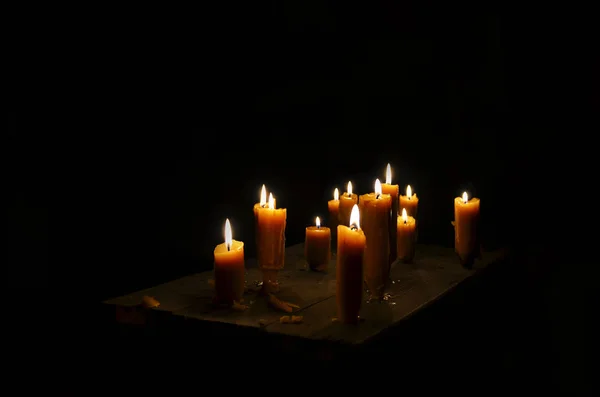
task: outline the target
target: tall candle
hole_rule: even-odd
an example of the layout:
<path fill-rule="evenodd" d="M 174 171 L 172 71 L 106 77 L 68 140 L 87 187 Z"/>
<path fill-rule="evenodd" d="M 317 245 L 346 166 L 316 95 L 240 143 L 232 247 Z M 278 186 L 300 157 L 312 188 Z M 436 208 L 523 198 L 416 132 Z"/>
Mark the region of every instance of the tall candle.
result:
<path fill-rule="evenodd" d="M 385 285 L 388 279 L 390 269 L 389 254 L 390 250 L 389 245 L 389 224 L 390 220 L 389 216 L 391 208 L 391 196 L 388 194 L 383 194 L 380 182 L 378 178 L 375 183 L 375 191 L 372 193 L 361 195 L 359 201 L 359 208 L 362 215 L 363 228 L 366 238 L 366 246 L 364 256 L 364 269 L 365 281 L 370 292 L 371 297 L 381 299 L 384 295 Z"/>
<path fill-rule="evenodd" d="M 411 216 L 417 219 L 417 215 L 418 205 L 419 200 L 416 194 L 412 190 L 411 186 L 407 185 L 406 191 L 406 195 L 400 196 L 400 208 L 405 208 L 408 216 Z"/>
<path fill-rule="evenodd" d="M 305 258 L 311 270 L 318 271 L 326 270 L 331 258 L 331 233 L 329 227 L 321 226 L 320 218 L 316 216 L 315 226 L 306 227 L 305 240 Z"/>
<path fill-rule="evenodd" d="M 338 225 L 337 259 L 336 266 L 336 297 L 338 320 L 343 323 L 352 324 L 357 324 L 362 300 L 363 280 L 363 263 L 366 240 L 364 233 L 360 228 L 359 213 L 358 206 L 355 204 L 352 209 L 349 223 L 350 227 L 343 225 Z"/>
<path fill-rule="evenodd" d="M 339 192 L 337 188 L 335 188 L 333 196 L 333 200 L 328 200 L 329 222 L 329 227 L 331 228 L 332 236 L 332 245 L 335 250 L 337 246 L 337 227 L 339 223 L 339 218 L 338 220 L 339 212 L 339 207 L 340 203 L 339 198 Z"/>
<path fill-rule="evenodd" d="M 354 205 L 358 204 L 358 196 L 352 192 L 352 183 L 348 181 L 347 187 L 347 191 L 340 197 L 338 217 L 338 221 L 340 225 L 347 225 L 349 224 L 351 212 Z"/>
<path fill-rule="evenodd" d="M 408 216 L 405 208 L 403 208 L 401 217 L 397 217 L 397 250 L 399 259 L 406 263 L 411 263 L 414 257 L 416 241 L 416 222 L 414 217 Z"/>
<path fill-rule="evenodd" d="M 242 298 L 244 290 L 245 278 L 244 253 L 244 244 L 243 242 L 232 239 L 232 233 L 229 219 L 227 219 L 225 225 L 225 242 L 216 246 L 214 250 L 214 273 L 215 301 L 219 303 L 231 303 L 235 301 L 239 302 Z"/>
<path fill-rule="evenodd" d="M 261 190 L 259 203 L 256 203 L 253 208 L 254 213 L 255 225 L 255 230 L 256 248 L 258 253 L 259 243 L 259 238 L 258 217 L 258 213 L 260 209 L 264 208 L 268 208 L 267 195 L 266 188 L 263 183 Z M 273 200 L 273 206 L 277 203 Z"/>
<path fill-rule="evenodd" d="M 286 219 L 287 213 L 286 209 L 275 209 L 275 200 L 271 192 L 267 207 L 259 209 L 258 216 L 259 242 L 257 256 L 260 268 L 263 273 L 263 288 L 267 291 L 273 291 L 277 290 L 277 274 L 279 270 L 283 269 L 285 258 L 285 237 Z"/>
<path fill-rule="evenodd" d="M 455 228 L 455 250 L 459 256 L 463 264 L 471 264 L 472 262 L 479 253 L 478 224 L 480 216 L 480 198 L 473 198 L 469 199 L 465 191 L 462 196 L 454 198 Z"/>
<path fill-rule="evenodd" d="M 390 164 L 388 162 L 386 170 L 386 177 L 385 182 L 382 186 L 382 194 L 390 194 L 392 203 L 391 210 L 391 216 L 389 224 L 389 237 L 390 253 L 389 260 L 390 264 L 397 259 L 397 248 L 396 244 L 397 236 L 396 220 L 398 216 L 399 196 L 399 185 L 396 184 L 392 184 L 392 176 Z"/>

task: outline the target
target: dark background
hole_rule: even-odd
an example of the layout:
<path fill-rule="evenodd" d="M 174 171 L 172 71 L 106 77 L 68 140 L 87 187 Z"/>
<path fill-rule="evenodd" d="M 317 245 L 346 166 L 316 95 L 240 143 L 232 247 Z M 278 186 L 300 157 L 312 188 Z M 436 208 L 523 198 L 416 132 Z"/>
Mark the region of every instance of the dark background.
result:
<path fill-rule="evenodd" d="M 27 96 L 49 104 L 66 100 L 48 120 L 26 107 L 9 121 L 12 155 L 8 269 L 11 285 L 95 302 L 212 267 L 212 249 L 222 240 L 225 217 L 232 221 L 234 238 L 246 242 L 246 255 L 253 256 L 253 208 L 263 182 L 288 212 L 287 244 L 302 243 L 305 228 L 318 215 L 324 217 L 335 186 L 343 192 L 349 179 L 360 194 L 372 191 L 375 178 L 383 180 L 386 163 L 392 163 L 395 184 L 410 184 L 419 196 L 420 242 L 452 246 L 453 199 L 465 190 L 481 198 L 485 247 L 513 246 L 524 253 L 537 253 L 536 295 L 546 314 L 529 318 L 531 325 L 553 335 L 567 351 L 584 330 L 584 279 L 564 270 L 592 260 L 583 250 L 589 216 L 577 216 L 565 223 L 557 222 L 559 206 L 580 214 L 587 187 L 593 184 L 592 130 L 587 114 L 597 100 L 597 74 L 593 74 L 595 57 L 588 42 L 591 29 L 585 18 L 569 19 L 559 10 L 517 8 L 492 2 L 439 4 L 378 1 L 357 7 L 319 2 L 283 2 L 210 6 L 187 10 L 102 10 L 54 28 L 60 37 L 55 40 L 36 33 L 34 61 L 25 63 L 30 76 L 59 87 L 57 98 L 45 91 L 39 98 L 27 91 Z M 34 139 L 30 129 L 34 123 L 54 131 L 69 130 L 64 142 L 57 133 Z M 580 197 L 573 203 L 564 202 L 564 188 Z M 49 207 L 56 209 L 49 223 Z"/>

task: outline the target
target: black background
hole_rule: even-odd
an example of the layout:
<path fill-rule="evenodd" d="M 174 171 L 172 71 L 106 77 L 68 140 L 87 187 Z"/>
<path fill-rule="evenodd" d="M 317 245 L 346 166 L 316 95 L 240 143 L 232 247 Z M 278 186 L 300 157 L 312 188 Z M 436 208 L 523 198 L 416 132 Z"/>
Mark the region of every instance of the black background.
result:
<path fill-rule="evenodd" d="M 221 242 L 225 217 L 232 221 L 234 238 L 246 242 L 246 255 L 253 256 L 253 208 L 263 182 L 288 212 L 287 244 L 302 242 L 305 228 L 317 215 L 325 216 L 335 186 L 343 192 L 349 179 L 358 194 L 372 191 L 375 178 L 383 180 L 386 163 L 392 163 L 395 183 L 411 185 L 420 198 L 420 242 L 452 246 L 452 200 L 465 190 L 481 198 L 485 245 L 490 248 L 512 245 L 525 249 L 535 246 L 554 250 L 551 258 L 585 258 L 580 249 L 568 249 L 576 238 L 580 247 L 588 218 L 578 216 L 567 226 L 556 226 L 560 204 L 577 213 L 583 205 L 584 190 L 593 182 L 588 154 L 593 131 L 588 118 L 590 92 L 597 100 L 597 78 L 592 72 L 595 58 L 588 43 L 590 28 L 583 17 L 575 21 L 548 7 L 531 11 L 490 2 L 441 4 L 377 1 L 358 7 L 317 2 L 286 2 L 210 5 L 194 9 L 97 10 L 51 28 L 61 37 L 50 39 L 38 31 L 31 38 L 35 46 L 25 49 L 34 59 L 20 64 L 35 83 L 23 90 L 27 105 L 8 122 L 12 144 L 10 176 L 12 199 L 9 210 L 9 275 L 12 285 L 98 301 L 212 267 L 213 246 Z M 583 197 L 572 204 L 562 203 L 565 188 Z M 44 105 L 54 117 L 42 118 L 32 103 Z M 33 130 L 49 131 L 38 139 Z"/>

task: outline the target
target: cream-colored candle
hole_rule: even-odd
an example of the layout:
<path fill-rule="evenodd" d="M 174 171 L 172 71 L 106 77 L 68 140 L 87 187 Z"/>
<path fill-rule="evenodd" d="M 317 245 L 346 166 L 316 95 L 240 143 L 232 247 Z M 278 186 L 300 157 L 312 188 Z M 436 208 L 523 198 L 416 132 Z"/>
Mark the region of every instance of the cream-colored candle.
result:
<path fill-rule="evenodd" d="M 417 219 L 417 215 L 418 205 L 419 200 L 416 194 L 412 190 L 411 186 L 407 185 L 406 191 L 406 195 L 400 196 L 400 200 L 399 204 L 400 208 L 406 208 L 407 214 L 409 216 L 411 216 Z"/>
<path fill-rule="evenodd" d="M 397 217 L 397 250 L 399 259 L 406 263 L 412 262 L 415 253 L 416 239 L 416 223 L 414 217 L 408 216 L 405 208 L 403 208 L 401 216 Z"/>
<path fill-rule="evenodd" d="M 382 186 L 382 193 L 391 195 L 391 216 L 389 226 L 390 255 L 389 260 L 390 264 L 397 259 L 397 255 L 396 243 L 397 237 L 396 220 L 398 216 L 399 200 L 399 185 L 395 184 L 392 184 L 392 176 L 391 165 L 387 163 L 385 183 Z"/>
<path fill-rule="evenodd" d="M 462 196 L 454 198 L 454 206 L 455 218 L 454 222 L 455 232 L 455 250 L 459 256 L 463 264 L 471 264 L 478 254 L 480 249 L 479 245 L 478 226 L 480 215 L 480 198 L 473 198 L 469 199 L 465 191 Z"/>
<path fill-rule="evenodd" d="M 318 271 L 326 270 L 331 258 L 331 233 L 329 227 L 321 226 L 320 218 L 316 216 L 315 226 L 306 227 L 305 238 L 305 258 L 311 270 Z"/>
<path fill-rule="evenodd" d="M 214 269 L 215 301 L 219 303 L 230 303 L 241 301 L 243 296 L 245 280 L 244 243 L 240 241 L 233 240 L 231 228 L 228 218 L 225 224 L 225 242 L 216 246 L 214 250 Z"/>
<path fill-rule="evenodd" d="M 358 323 L 358 317 L 362 301 L 363 281 L 363 263 L 366 238 L 363 231 L 360 229 L 359 212 L 358 206 L 355 204 L 352 209 L 348 227 L 342 224 L 338 225 L 338 237 L 336 271 L 336 299 L 338 320 L 343 323 L 350 324 L 354 324 Z"/>
<path fill-rule="evenodd" d="M 391 196 L 388 194 L 383 194 L 380 182 L 378 178 L 375 182 L 375 192 L 359 196 L 359 208 L 362 215 L 362 220 L 363 228 L 367 241 L 364 256 L 364 269 L 365 281 L 370 292 L 370 298 L 383 299 L 385 286 L 389 276 L 390 267 L 389 258 L 389 216 L 391 208 Z"/>
<path fill-rule="evenodd" d="M 340 225 L 347 225 L 349 224 L 351 212 L 354 205 L 358 204 L 358 196 L 355 194 L 353 194 L 352 187 L 352 183 L 348 181 L 347 187 L 347 191 L 340 197 L 338 219 Z"/>

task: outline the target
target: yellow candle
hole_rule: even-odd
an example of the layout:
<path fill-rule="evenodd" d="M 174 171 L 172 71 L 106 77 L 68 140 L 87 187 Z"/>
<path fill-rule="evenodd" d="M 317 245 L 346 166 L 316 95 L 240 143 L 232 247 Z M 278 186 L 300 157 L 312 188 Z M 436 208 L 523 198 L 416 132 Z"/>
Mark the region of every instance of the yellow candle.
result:
<path fill-rule="evenodd" d="M 413 216 L 416 220 L 417 216 L 418 204 L 419 200 L 416 194 L 412 192 L 412 188 L 409 184 L 406 189 L 406 196 L 400 196 L 400 200 L 399 205 L 400 208 L 406 208 L 408 216 Z"/>
<path fill-rule="evenodd" d="M 277 290 L 277 272 L 284 268 L 285 254 L 285 237 L 286 219 L 287 213 L 286 209 L 275 209 L 275 200 L 271 192 L 269 195 L 269 199 L 266 207 L 258 209 L 258 229 L 259 241 L 257 255 L 259 266 L 263 274 L 263 286 L 266 291 L 273 291 Z"/>
<path fill-rule="evenodd" d="M 382 194 L 390 194 L 392 203 L 391 210 L 391 220 L 389 223 L 389 237 L 390 253 L 389 260 L 390 264 L 397 259 L 397 250 L 396 243 L 397 237 L 396 220 L 398 216 L 399 196 L 399 186 L 396 184 L 392 184 L 392 176 L 390 164 L 388 162 L 386 170 L 386 182 L 382 186 Z"/>
<path fill-rule="evenodd" d="M 455 249 L 463 264 L 470 264 L 479 253 L 478 225 L 480 214 L 480 202 L 479 198 L 473 198 L 469 199 L 465 191 L 462 197 L 456 197 L 454 200 L 455 224 Z"/>
<path fill-rule="evenodd" d="M 352 183 L 348 181 L 347 190 L 340 198 L 338 217 L 338 224 L 343 225 L 349 225 L 350 217 L 353 206 L 358 203 L 358 196 L 352 192 Z"/>
<path fill-rule="evenodd" d="M 267 195 L 266 188 L 263 183 L 261 190 L 259 203 L 256 203 L 253 208 L 254 213 L 255 225 L 255 231 L 256 247 L 258 253 L 259 246 L 259 238 L 258 217 L 258 213 L 261 208 L 268 208 Z M 273 205 L 276 205 L 276 201 L 273 199 Z"/>
<path fill-rule="evenodd" d="M 397 217 L 397 246 L 398 258 L 404 262 L 411 263 L 414 257 L 416 241 L 416 222 L 414 217 L 408 216 L 405 208 L 403 208 L 401 217 Z"/>
<path fill-rule="evenodd" d="M 312 226 L 306 227 L 305 240 L 305 258 L 311 270 L 319 271 L 326 270 L 331 257 L 331 233 L 329 227 L 321 226 L 320 218 L 316 216 L 316 226 Z"/>
<path fill-rule="evenodd" d="M 370 292 L 371 297 L 380 299 L 383 298 L 385 285 L 389 276 L 390 267 L 389 258 L 389 224 L 390 220 L 389 216 L 391 208 L 391 196 L 388 194 L 383 194 L 379 178 L 375 183 L 375 191 L 369 194 L 361 195 L 359 201 L 359 207 L 362 218 L 363 229 L 366 237 L 366 246 L 364 256 L 364 267 L 365 281 Z"/>
<path fill-rule="evenodd" d="M 340 203 L 339 198 L 339 192 L 337 188 L 335 188 L 333 196 L 333 200 L 328 200 L 329 222 L 329 226 L 332 232 L 332 241 L 333 247 L 335 250 L 337 243 L 337 227 L 339 223 L 339 207 Z"/>
<path fill-rule="evenodd" d="M 338 320 L 343 323 L 357 324 L 358 317 L 362 301 L 363 279 L 363 263 L 366 238 L 360 227 L 358 206 L 355 204 L 352 209 L 349 223 L 350 227 L 343 225 L 338 225 L 337 259 L 336 266 L 336 297 Z"/>
<path fill-rule="evenodd" d="M 215 299 L 218 303 L 231 303 L 234 301 L 241 301 L 244 291 L 245 277 L 244 254 L 244 242 L 233 240 L 231 228 L 228 218 L 225 224 L 225 242 L 216 246 L 214 250 L 214 265 Z"/>

